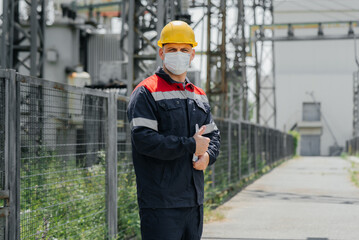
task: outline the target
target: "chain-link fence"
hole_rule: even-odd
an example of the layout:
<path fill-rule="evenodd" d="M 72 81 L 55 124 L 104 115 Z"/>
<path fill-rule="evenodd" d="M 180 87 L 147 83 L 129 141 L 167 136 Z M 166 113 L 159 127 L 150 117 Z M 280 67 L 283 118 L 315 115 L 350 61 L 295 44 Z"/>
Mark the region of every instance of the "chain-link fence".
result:
<path fill-rule="evenodd" d="M 41 81 L 19 76 L 20 84 L 20 155 L 21 168 L 20 173 L 20 208 L 21 230 L 20 235 L 22 239 L 50 238 L 54 237 L 62 239 L 88 239 L 93 237 L 98 238 L 106 235 L 105 199 L 105 172 L 106 168 L 105 155 L 105 142 L 104 138 L 107 125 L 107 113 L 106 104 L 107 98 L 98 94 L 87 94 L 80 89 L 56 87 L 45 84 Z"/>
<path fill-rule="evenodd" d="M 129 239 L 139 235 L 139 223 L 135 176 L 131 156 L 130 129 L 126 114 L 127 102 L 125 98 L 118 97 L 115 93 L 85 88 L 78 88 L 18 74 L 11 70 L 0 70 L 0 107 L 7 110 L 0 112 L 0 190 L 10 190 L 10 195 L 16 199 L 10 208 L 14 213 L 0 219 L 1 232 L 6 232 L 15 239 L 101 239 L 117 235 L 119 239 Z M 221 151 L 216 163 L 206 171 L 206 200 L 209 200 L 237 183 L 244 178 L 279 160 L 293 155 L 293 137 L 277 130 L 243 122 L 239 123 L 223 119 L 216 119 L 217 125 L 221 132 Z M 6 155 L 10 161 L 6 169 Z M 10 182 L 9 188 L 4 185 L 5 181 Z M 8 98 L 6 89 L 13 94 Z M 6 226 L 4 218 L 9 222 Z"/>
<path fill-rule="evenodd" d="M 106 141 L 108 117 L 108 102 L 109 94 L 104 92 L 72 87 L 18 74 L 12 71 L 1 71 L 0 92 L 6 84 L 8 89 L 16 94 L 15 102 L 7 102 L 7 111 L 2 111 L 1 114 L 9 115 L 8 122 L 15 124 L 15 132 L 9 132 L 9 136 L 16 135 L 15 142 L 8 139 L 1 141 L 14 148 L 8 150 L 8 155 L 13 152 L 14 158 L 9 162 L 16 162 L 16 169 L 9 168 L 8 178 L 10 191 L 18 201 L 12 201 L 18 215 L 13 222 L 10 218 L 7 224 L 10 228 L 16 224 L 15 229 L 9 233 L 9 238 L 14 235 L 16 239 L 101 239 L 107 236 L 108 228 L 106 214 L 106 168 L 107 164 L 106 155 Z M 2 98 L 7 94 L 1 94 L 0 105 L 6 105 Z M 1 138 L 5 124 L 1 123 L 0 129 Z M 3 164 L 2 151 L 0 159 Z M 3 173 L 0 178 L 3 182 Z M 4 119 L 0 114 L 0 120 Z"/>

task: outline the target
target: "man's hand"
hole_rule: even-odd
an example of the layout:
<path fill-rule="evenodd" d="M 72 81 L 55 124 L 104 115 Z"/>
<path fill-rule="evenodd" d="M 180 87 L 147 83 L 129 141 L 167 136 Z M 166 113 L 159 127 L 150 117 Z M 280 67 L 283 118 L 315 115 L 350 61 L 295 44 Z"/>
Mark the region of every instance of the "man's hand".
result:
<path fill-rule="evenodd" d="M 206 127 L 204 126 L 202 126 L 197 133 L 194 134 L 193 138 L 195 139 L 196 143 L 196 150 L 195 155 L 197 156 L 204 155 L 205 153 L 208 149 L 209 144 L 210 140 L 209 138 L 201 136 L 204 132 Z"/>
<path fill-rule="evenodd" d="M 198 161 L 194 162 L 193 164 L 193 168 L 195 168 L 197 170 L 205 170 L 207 167 L 209 163 L 209 155 L 206 151 L 204 154 L 204 155 L 199 156 L 199 157 Z"/>

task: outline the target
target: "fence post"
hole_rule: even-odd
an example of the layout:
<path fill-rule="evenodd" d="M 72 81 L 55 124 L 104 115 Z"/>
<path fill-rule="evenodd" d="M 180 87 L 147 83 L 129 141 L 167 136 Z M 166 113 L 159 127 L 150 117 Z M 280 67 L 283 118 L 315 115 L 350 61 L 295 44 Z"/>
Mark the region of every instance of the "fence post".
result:
<path fill-rule="evenodd" d="M 5 112 L 0 114 L 0 187 L 1 185 L 0 192 L 0 202 L 1 202 L 0 206 L 4 203 L 3 207 L 0 207 L 0 239 L 5 239 L 5 230 L 8 213 L 8 208 L 5 203 L 5 201 L 8 201 L 9 195 L 9 191 L 7 187 L 6 179 L 5 175 L 7 172 L 7 160 L 4 155 L 5 153 L 5 134 L 6 130 L 5 125 Z M 5 72 L 4 70 L 0 70 L 0 105 L 6 112 L 5 105 L 5 98 L 6 94 L 5 85 L 6 82 L 4 74 Z"/>
<path fill-rule="evenodd" d="M 282 140 L 283 144 L 283 148 L 282 153 L 283 151 L 282 155 L 283 153 L 283 157 L 286 161 L 288 159 L 287 156 L 287 151 L 288 153 L 287 147 L 288 149 L 287 142 L 287 134 L 283 134 L 283 142 Z"/>
<path fill-rule="evenodd" d="M 285 134 L 283 134 L 282 141 L 283 146 L 282 153 L 284 159 L 287 160 L 287 143 L 286 138 L 287 140 L 287 135 Z"/>
<path fill-rule="evenodd" d="M 269 134 L 269 130 L 270 129 L 266 128 L 266 161 L 269 165 L 270 166 L 271 166 L 271 162 L 270 149 L 270 144 L 269 140 L 270 140 Z"/>
<path fill-rule="evenodd" d="M 228 141 L 228 182 L 230 185 L 231 181 L 231 157 L 232 143 L 231 134 L 232 136 L 231 124 L 231 120 L 228 120 L 228 129 L 227 133 Z"/>
<path fill-rule="evenodd" d="M 107 117 L 107 124 L 108 122 L 106 141 L 107 139 L 106 150 L 106 211 L 108 230 L 108 238 L 110 239 L 117 238 L 117 190 L 118 192 L 117 183 L 117 120 L 117 93 L 109 93 L 107 107 L 108 112 Z"/>
<path fill-rule="evenodd" d="M 251 137 L 251 124 L 248 124 L 247 139 L 248 145 L 247 147 L 248 151 L 247 155 L 248 161 L 248 175 L 252 174 L 251 173 L 251 163 L 252 155 L 252 151 L 251 151 L 252 149 L 251 144 L 252 146 L 251 140 L 252 142 Z"/>
<path fill-rule="evenodd" d="M 256 173 L 258 169 L 257 165 L 258 163 L 257 153 L 258 149 L 258 127 L 256 126 L 255 125 L 253 130 L 254 135 L 253 137 L 254 143 L 253 147 L 254 155 L 254 167 Z"/>
<path fill-rule="evenodd" d="M 278 130 L 276 136 L 277 134 L 277 154 L 276 159 L 277 157 L 276 161 L 280 160 L 280 152 L 281 146 L 280 144 L 281 140 L 280 142 L 281 138 L 281 135 L 279 131 Z"/>
<path fill-rule="evenodd" d="M 19 135 L 20 127 L 20 101 L 19 86 L 16 80 L 16 70 L 6 70 L 5 73 L 6 76 L 5 89 L 5 189 L 9 191 L 9 197 L 6 206 L 8 210 L 8 213 L 5 230 L 5 240 L 13 240 L 20 239 L 20 150 L 20 133 Z"/>
<path fill-rule="evenodd" d="M 242 151 L 241 153 L 242 149 L 241 140 L 242 140 L 241 133 L 242 135 L 241 121 L 239 121 L 238 124 L 238 162 L 239 166 L 238 171 L 239 171 L 238 176 L 239 176 L 238 180 L 241 180 L 241 165 L 242 155 Z"/>

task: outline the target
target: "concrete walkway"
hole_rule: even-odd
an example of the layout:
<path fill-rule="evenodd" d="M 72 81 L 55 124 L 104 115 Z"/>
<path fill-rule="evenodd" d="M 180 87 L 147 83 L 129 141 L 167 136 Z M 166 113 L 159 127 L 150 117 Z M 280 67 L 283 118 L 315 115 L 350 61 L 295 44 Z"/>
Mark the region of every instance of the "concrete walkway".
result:
<path fill-rule="evenodd" d="M 348 170 L 351 166 L 350 162 L 339 157 L 303 157 L 287 161 L 246 188 L 218 209 L 225 215 L 225 220 L 218 222 L 214 222 L 204 225 L 203 239 L 237 239 L 260 240 L 311 240 L 338 239 L 359 240 L 359 189 L 351 182 Z"/>

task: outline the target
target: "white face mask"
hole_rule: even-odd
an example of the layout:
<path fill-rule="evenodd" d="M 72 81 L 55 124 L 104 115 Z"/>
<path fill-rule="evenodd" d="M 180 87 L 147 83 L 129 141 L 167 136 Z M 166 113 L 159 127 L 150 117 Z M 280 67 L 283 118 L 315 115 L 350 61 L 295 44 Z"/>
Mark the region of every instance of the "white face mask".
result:
<path fill-rule="evenodd" d="M 167 69 L 172 73 L 176 75 L 179 75 L 187 71 L 188 68 L 190 63 L 190 57 L 191 57 L 190 53 L 184 53 L 180 51 L 178 51 L 176 52 L 164 53 L 164 64 Z"/>

